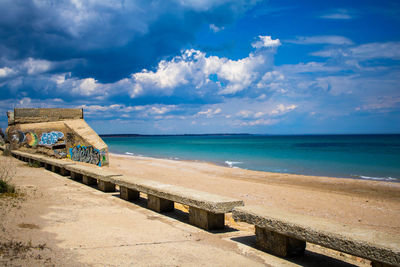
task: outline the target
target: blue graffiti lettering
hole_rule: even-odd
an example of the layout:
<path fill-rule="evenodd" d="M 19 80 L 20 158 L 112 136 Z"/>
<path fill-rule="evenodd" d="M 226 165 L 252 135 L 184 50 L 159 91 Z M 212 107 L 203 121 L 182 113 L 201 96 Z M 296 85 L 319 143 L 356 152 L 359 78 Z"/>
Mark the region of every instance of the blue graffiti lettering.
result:
<path fill-rule="evenodd" d="M 72 160 L 77 161 L 89 163 L 101 166 L 101 155 L 99 149 L 94 148 L 93 146 L 87 146 L 89 147 L 79 145 L 69 149 L 70 156 Z"/>
<path fill-rule="evenodd" d="M 64 136 L 65 135 L 61 132 L 51 131 L 53 132 L 45 133 L 47 132 L 42 133 L 41 138 L 39 142 L 39 145 L 53 145 L 57 143 L 60 138 L 61 140 Z"/>

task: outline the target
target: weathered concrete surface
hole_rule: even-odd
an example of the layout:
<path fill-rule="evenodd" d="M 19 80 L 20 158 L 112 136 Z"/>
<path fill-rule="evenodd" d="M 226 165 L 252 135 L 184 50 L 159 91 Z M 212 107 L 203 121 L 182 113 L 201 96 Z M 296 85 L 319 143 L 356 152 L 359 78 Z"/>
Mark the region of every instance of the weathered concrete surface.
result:
<path fill-rule="evenodd" d="M 45 163 L 44 162 L 43 160 L 47 157 L 41 155 L 29 153 L 24 152 L 16 150 L 12 150 L 11 153 L 13 156 L 17 156 L 22 157 L 27 159 L 31 159 L 41 162 Z"/>
<path fill-rule="evenodd" d="M 147 207 L 152 210 L 159 212 L 166 212 L 173 211 L 174 209 L 174 202 L 167 199 L 160 198 L 152 195 L 148 195 L 147 200 Z"/>
<path fill-rule="evenodd" d="M 223 196 L 216 195 L 178 186 L 165 184 L 159 182 L 137 178 L 135 177 L 120 176 L 116 177 L 109 177 L 110 181 L 118 185 L 161 198 L 193 207 L 215 213 L 226 213 L 231 212 L 234 207 L 240 206 L 244 205 L 243 201 Z"/>
<path fill-rule="evenodd" d="M 233 218 L 238 221 L 243 221 L 274 232 L 300 240 L 302 240 L 347 253 L 353 255 L 379 262 L 400 266 L 400 237 L 387 234 L 336 223 L 322 219 L 287 212 L 269 207 L 255 206 L 248 206 L 244 207 L 238 207 L 233 210 Z"/>
<path fill-rule="evenodd" d="M 8 141 L 13 145 L 12 149 L 19 149 L 41 154 L 46 154 L 49 156 L 59 158 L 69 158 L 75 161 L 85 162 L 100 166 L 104 166 L 109 164 L 108 147 L 97 134 L 83 119 L 83 109 L 28 109 L 16 109 L 12 112 L 8 112 L 9 120 L 9 126 L 6 130 Z"/>
<path fill-rule="evenodd" d="M 114 182 L 114 180 L 110 178 L 114 176 L 119 176 L 119 174 L 112 172 L 108 171 L 103 168 L 92 165 L 89 166 L 85 165 L 76 164 L 74 165 L 68 165 L 64 167 L 71 172 L 72 172 L 87 176 L 100 180 L 108 182 Z"/>
<path fill-rule="evenodd" d="M 6 198 L 0 198 L 0 224 L 5 227 L 5 232 L 0 231 L 0 240 L 11 239 L 24 244 L 30 243 L 34 246 L 45 243 L 45 249 L 34 249 L 30 252 L 40 253 L 41 259 L 31 257 L 9 260 L 0 256 L 0 266 L 140 266 L 202 266 L 206 265 L 221 266 L 265 266 L 271 264 L 276 266 L 286 263 L 289 267 L 291 263 L 260 252 L 248 246 L 229 239 L 239 236 L 240 232 L 230 232 L 218 234 L 206 232 L 174 218 L 162 215 L 73 181 L 39 168 L 30 168 L 22 162 L 12 159 L 18 165 L 15 180 L 16 185 L 26 192 L 27 198 L 15 207 L 3 208 Z M 19 225 L 27 225 L 33 228 L 23 228 Z M 240 233 L 245 236 L 251 233 Z"/>
<path fill-rule="evenodd" d="M 306 242 L 302 240 L 295 239 L 257 226 L 255 226 L 256 243 L 259 248 L 273 254 L 281 257 L 285 257 L 299 255 L 303 255 L 306 247 Z"/>
<path fill-rule="evenodd" d="M 18 124 L 41 122 L 45 122 L 65 120 L 78 119 L 83 119 L 83 109 L 76 109 L 54 108 L 50 109 L 44 108 L 15 108 L 13 116 L 14 122 L 15 124 L 20 123 Z"/>
<path fill-rule="evenodd" d="M 140 198 L 140 192 L 139 192 L 135 190 L 130 189 L 123 186 L 119 186 L 120 196 L 122 199 L 130 201 L 131 200 L 136 200 Z"/>
<path fill-rule="evenodd" d="M 216 229 L 221 229 L 225 227 L 225 216 L 222 212 L 222 214 L 217 214 L 193 207 L 189 207 L 189 221 L 191 224 L 207 230 Z"/>
<path fill-rule="evenodd" d="M 82 180 L 83 184 L 90 185 L 97 185 L 97 181 L 96 179 L 89 177 L 91 176 L 82 175 Z"/>
<path fill-rule="evenodd" d="M 66 127 L 70 129 L 77 135 L 82 139 L 86 141 L 89 144 L 95 147 L 100 150 L 107 150 L 107 162 L 108 160 L 108 147 L 106 144 L 89 125 L 83 120 L 65 120 L 67 121 L 62 121 L 65 123 Z"/>
<path fill-rule="evenodd" d="M 41 158 L 37 157 L 39 161 L 40 161 L 47 164 L 61 168 L 65 168 L 67 166 L 72 165 L 76 165 L 75 163 L 70 161 L 58 159 L 51 158 L 43 156 L 39 157 Z M 35 155 L 29 155 L 30 157 L 35 158 Z"/>
<path fill-rule="evenodd" d="M 104 192 L 115 192 L 115 184 L 108 182 L 100 180 L 99 179 L 97 183 L 98 185 L 98 189 Z"/>

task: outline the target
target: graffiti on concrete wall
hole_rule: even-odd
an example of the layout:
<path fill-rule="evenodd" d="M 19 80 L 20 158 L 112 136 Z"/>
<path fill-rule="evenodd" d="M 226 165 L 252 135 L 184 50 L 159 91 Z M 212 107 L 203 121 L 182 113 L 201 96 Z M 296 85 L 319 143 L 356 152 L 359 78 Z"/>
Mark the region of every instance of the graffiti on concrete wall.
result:
<path fill-rule="evenodd" d="M 94 146 L 84 146 L 78 145 L 74 147 L 69 149 L 69 156 L 72 160 L 94 164 L 100 166 L 102 166 L 103 158 L 105 158 L 105 156 L 102 151 L 93 147 Z"/>
<path fill-rule="evenodd" d="M 8 138 L 11 143 L 18 144 L 22 144 L 25 140 L 25 135 L 22 131 L 18 130 L 14 130 L 9 134 Z"/>
<path fill-rule="evenodd" d="M 25 140 L 27 145 L 31 147 L 36 147 L 38 144 L 38 138 L 36 134 L 37 133 L 31 132 L 26 132 L 25 135 Z"/>
<path fill-rule="evenodd" d="M 55 144 L 60 140 L 64 138 L 64 134 L 61 132 L 57 131 L 54 131 L 50 132 L 43 132 L 40 139 L 39 144 L 40 145 L 50 146 Z"/>
<path fill-rule="evenodd" d="M 66 149 L 57 149 L 53 150 L 54 152 L 54 156 L 57 158 L 65 158 L 67 156 Z"/>

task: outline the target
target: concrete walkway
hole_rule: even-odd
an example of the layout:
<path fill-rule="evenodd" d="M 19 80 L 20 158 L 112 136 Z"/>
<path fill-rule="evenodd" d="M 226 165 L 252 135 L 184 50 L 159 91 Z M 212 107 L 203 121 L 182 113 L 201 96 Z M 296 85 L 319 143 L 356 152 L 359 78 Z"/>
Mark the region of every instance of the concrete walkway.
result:
<path fill-rule="evenodd" d="M 343 259 L 361 266 L 365 265 L 353 259 L 343 258 L 339 261 L 330 257 L 319 254 L 318 248 L 311 247 L 303 258 L 288 261 L 265 253 L 254 248 L 255 241 L 253 229 L 247 225 L 237 225 L 233 223 L 226 230 L 215 232 L 208 232 L 188 224 L 188 214 L 182 211 L 160 214 L 145 208 L 146 199 L 132 203 L 119 199 L 119 193 L 104 193 L 94 188 L 84 185 L 41 168 L 31 168 L 25 163 L 12 159 L 18 172 L 14 181 L 26 194 L 24 199 L 12 200 L 0 199 L 1 208 L 0 221 L 3 230 L 0 234 L 1 240 L 12 240 L 29 244 L 33 247 L 45 244 L 44 249 L 32 249 L 24 255 L 11 258 L 0 254 L 0 265 L 19 265 L 41 266 L 46 265 L 67 266 L 197 266 L 205 265 L 218 266 L 295 266 L 299 265 L 318 266 L 350 266 Z M 183 206 L 176 207 L 184 210 Z"/>

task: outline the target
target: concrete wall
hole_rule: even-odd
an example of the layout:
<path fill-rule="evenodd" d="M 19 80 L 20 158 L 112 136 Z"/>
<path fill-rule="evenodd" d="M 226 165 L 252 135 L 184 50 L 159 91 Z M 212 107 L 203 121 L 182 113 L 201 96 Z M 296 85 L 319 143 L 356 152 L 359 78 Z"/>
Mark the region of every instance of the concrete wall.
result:
<path fill-rule="evenodd" d="M 83 111 L 80 109 L 15 109 L 12 115 L 8 114 L 10 120 L 11 116 L 13 120 L 6 131 L 7 139 L 10 143 L 13 149 L 44 154 L 58 158 L 70 158 L 71 160 L 85 162 L 100 166 L 109 165 L 108 148 L 104 142 L 97 134 L 83 119 Z"/>
<path fill-rule="evenodd" d="M 83 119 L 83 109 L 76 109 L 54 108 L 49 109 L 43 108 L 16 108 L 13 113 L 8 113 L 9 125 L 29 123 L 45 122 L 65 120 Z"/>

